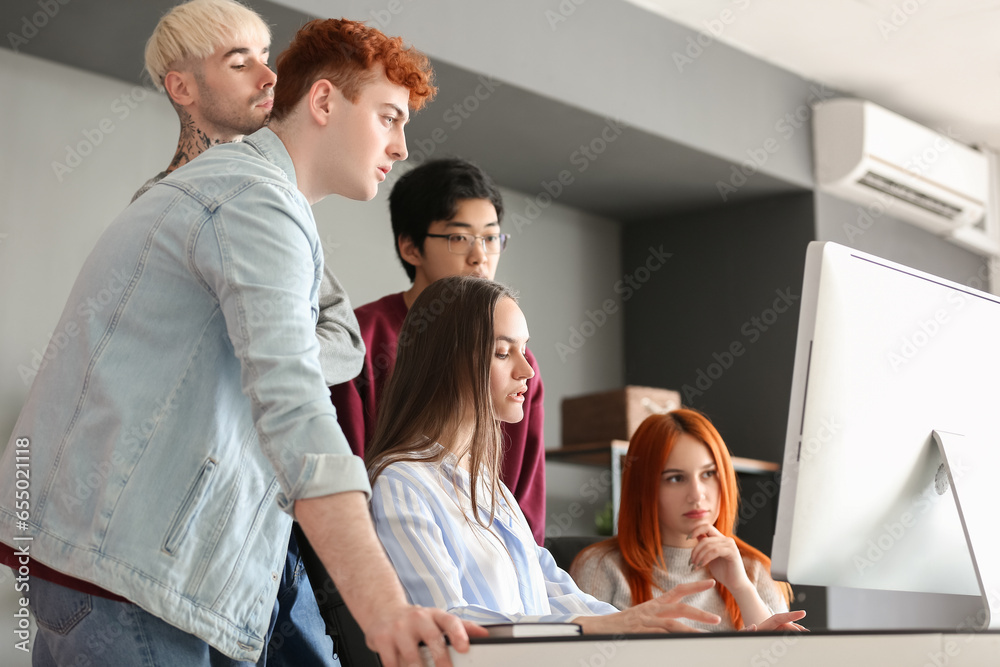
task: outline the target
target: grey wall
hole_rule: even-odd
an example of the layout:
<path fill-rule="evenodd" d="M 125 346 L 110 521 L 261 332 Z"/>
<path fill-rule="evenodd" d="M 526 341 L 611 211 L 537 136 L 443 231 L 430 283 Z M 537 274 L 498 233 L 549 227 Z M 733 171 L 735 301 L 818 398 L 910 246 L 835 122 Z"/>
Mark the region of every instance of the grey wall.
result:
<path fill-rule="evenodd" d="M 827 589 L 828 613 L 828 624 L 831 629 L 846 630 L 933 628 L 966 631 L 971 628 L 977 628 L 982 621 L 984 608 L 981 599 L 970 596 L 931 594 L 839 588 L 832 587 Z"/>
<path fill-rule="evenodd" d="M 635 294 L 626 311 L 626 380 L 633 384 L 671 387 L 680 391 L 685 404 L 709 414 L 735 455 L 779 462 L 783 451 L 805 249 L 814 236 L 813 198 L 811 193 L 768 198 L 629 225 L 624 230 L 623 268 L 626 272 L 642 270 L 652 248 L 662 248 L 673 255 Z"/>
<path fill-rule="evenodd" d="M 885 258 L 936 275 L 980 289 L 986 289 L 988 283 L 985 260 L 980 256 L 969 252 L 922 229 L 893 217 L 891 205 L 888 209 L 873 205 L 860 205 L 819 192 L 816 197 L 816 240 L 831 241 Z"/>

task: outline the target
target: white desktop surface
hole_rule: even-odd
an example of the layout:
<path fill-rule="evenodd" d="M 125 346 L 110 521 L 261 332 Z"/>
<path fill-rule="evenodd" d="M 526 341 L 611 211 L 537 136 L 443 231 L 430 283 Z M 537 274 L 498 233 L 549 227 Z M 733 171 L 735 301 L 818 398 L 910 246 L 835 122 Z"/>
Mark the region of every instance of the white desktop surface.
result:
<path fill-rule="evenodd" d="M 584 637 L 555 640 L 492 640 L 474 643 L 466 655 L 450 650 L 454 667 L 493 667 L 502 665 L 560 667 L 591 667 L 647 665 L 682 666 L 686 667 L 744 665 L 751 667 L 928 667 L 994 667 L 1000 664 L 1000 633 L 961 633 L 929 631 L 923 632 L 773 634 L 769 633 L 747 633 L 693 637 L 635 637 L 626 639 L 606 637 Z"/>

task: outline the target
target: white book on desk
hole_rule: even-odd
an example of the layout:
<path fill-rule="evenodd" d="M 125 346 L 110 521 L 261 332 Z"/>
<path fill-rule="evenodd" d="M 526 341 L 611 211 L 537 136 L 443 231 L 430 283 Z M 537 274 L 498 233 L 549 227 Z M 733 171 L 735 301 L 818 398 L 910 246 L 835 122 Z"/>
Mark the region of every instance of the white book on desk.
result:
<path fill-rule="evenodd" d="M 580 625 L 573 623 L 552 623 L 544 622 L 536 623 L 527 622 L 519 623 L 484 624 L 484 626 L 489 631 L 489 638 L 515 638 L 576 636 L 582 634 L 582 629 Z"/>
<path fill-rule="evenodd" d="M 481 625 L 489 631 L 489 639 L 551 638 L 558 637 L 582 636 L 582 627 L 574 623 L 552 623 L 548 622 L 532 623 L 526 622 L 524 623 L 511 623 L 485 624 Z M 427 646 L 421 644 L 419 650 L 424 667 L 435 667 L 435 663 Z M 452 658 L 456 655 L 451 649 Z"/>

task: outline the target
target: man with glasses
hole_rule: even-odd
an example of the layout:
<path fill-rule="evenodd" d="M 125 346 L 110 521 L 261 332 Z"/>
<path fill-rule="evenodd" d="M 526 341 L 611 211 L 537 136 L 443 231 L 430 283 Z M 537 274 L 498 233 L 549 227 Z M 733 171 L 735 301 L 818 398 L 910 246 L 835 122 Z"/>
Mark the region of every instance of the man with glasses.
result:
<path fill-rule="evenodd" d="M 462 159 L 442 159 L 425 163 L 401 177 L 390 194 L 390 213 L 397 254 L 412 283 L 411 288 L 357 308 L 355 312 L 367 350 L 362 373 L 352 381 L 332 387 L 330 392 L 346 436 L 354 452 L 361 456 L 374 431 L 379 398 L 395 362 L 398 337 L 406 314 L 419 294 L 437 279 L 458 275 L 471 275 L 493 280 L 508 237 L 500 229 L 503 210 L 502 198 L 491 178 L 478 167 Z M 506 446 L 501 478 L 514 494 L 539 544 L 544 540 L 545 488 L 543 424 L 543 387 L 537 363 L 530 350 L 525 354 L 535 374 L 529 385 L 522 422 L 501 425 Z"/>

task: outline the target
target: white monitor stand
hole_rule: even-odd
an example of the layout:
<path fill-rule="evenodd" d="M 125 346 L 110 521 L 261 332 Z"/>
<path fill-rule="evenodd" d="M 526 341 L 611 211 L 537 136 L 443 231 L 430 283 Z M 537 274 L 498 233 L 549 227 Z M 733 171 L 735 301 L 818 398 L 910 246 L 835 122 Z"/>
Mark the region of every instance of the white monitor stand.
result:
<path fill-rule="evenodd" d="M 991 630 L 1000 630 L 1000 530 L 997 519 L 996 491 L 1000 481 L 1000 447 L 977 443 L 962 435 L 934 430 L 932 435 L 940 451 L 956 503 L 985 607 L 985 620 L 981 628 Z"/>

